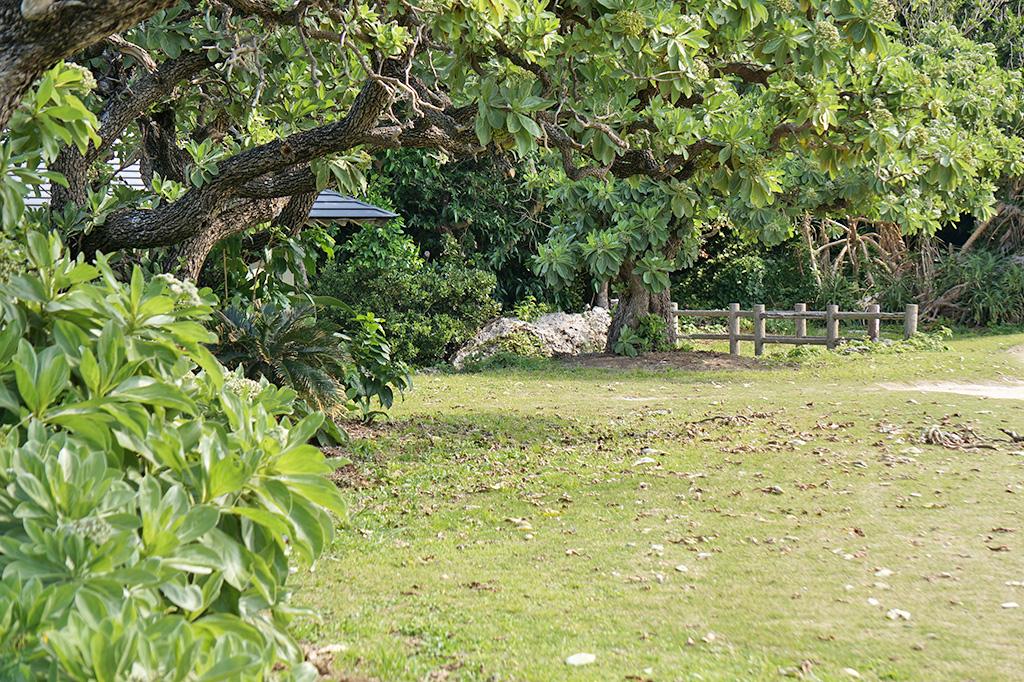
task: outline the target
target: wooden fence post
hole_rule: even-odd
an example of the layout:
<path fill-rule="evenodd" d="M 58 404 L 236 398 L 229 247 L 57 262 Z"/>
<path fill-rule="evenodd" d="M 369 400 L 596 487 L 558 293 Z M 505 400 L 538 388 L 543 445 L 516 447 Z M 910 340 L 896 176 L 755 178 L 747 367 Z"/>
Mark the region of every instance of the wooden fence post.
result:
<path fill-rule="evenodd" d="M 736 356 L 740 355 L 739 346 L 739 319 L 740 303 L 731 303 L 729 307 L 728 323 L 729 345 L 729 351 L 731 355 Z"/>
<path fill-rule="evenodd" d="M 876 316 L 868 318 L 867 323 L 867 332 L 869 340 L 873 342 L 878 342 L 880 337 L 880 318 Z M 869 314 L 876 315 L 880 313 L 880 305 L 876 304 L 872 304 L 867 307 L 867 311 Z"/>
<path fill-rule="evenodd" d="M 752 307 L 754 322 L 754 350 L 755 356 L 761 356 L 763 352 L 764 339 L 765 333 L 765 318 L 763 317 L 766 307 L 762 304 L 757 304 Z"/>
<path fill-rule="evenodd" d="M 807 319 L 797 317 L 795 321 L 795 337 L 802 338 L 806 337 L 807 327 Z M 793 310 L 798 314 L 806 313 L 807 307 L 805 303 L 796 303 Z"/>
<path fill-rule="evenodd" d="M 672 322 L 674 329 L 676 338 L 679 334 L 679 305 L 675 302 L 671 302 L 671 308 Z"/>
<path fill-rule="evenodd" d="M 905 309 L 904 322 L 904 338 L 909 339 L 917 333 L 918 317 L 918 304 L 907 304 Z"/>
<path fill-rule="evenodd" d="M 838 305 L 831 304 L 826 307 L 826 347 L 829 349 L 834 349 L 838 343 L 839 333 L 839 320 L 835 317 L 839 309 Z"/>

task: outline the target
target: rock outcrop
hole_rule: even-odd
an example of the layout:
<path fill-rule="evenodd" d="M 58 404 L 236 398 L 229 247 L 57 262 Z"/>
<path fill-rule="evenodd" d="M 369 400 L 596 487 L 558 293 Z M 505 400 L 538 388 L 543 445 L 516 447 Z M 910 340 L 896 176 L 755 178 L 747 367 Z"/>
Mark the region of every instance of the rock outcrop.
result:
<path fill-rule="evenodd" d="M 490 322 L 458 351 L 451 362 L 459 370 L 468 362 L 478 362 L 500 352 L 506 352 L 535 357 L 551 357 L 557 355 L 574 355 L 603 350 L 611 320 L 609 312 L 602 308 L 593 308 L 583 313 L 575 314 L 558 312 L 544 315 L 532 323 L 515 318 L 502 317 Z"/>

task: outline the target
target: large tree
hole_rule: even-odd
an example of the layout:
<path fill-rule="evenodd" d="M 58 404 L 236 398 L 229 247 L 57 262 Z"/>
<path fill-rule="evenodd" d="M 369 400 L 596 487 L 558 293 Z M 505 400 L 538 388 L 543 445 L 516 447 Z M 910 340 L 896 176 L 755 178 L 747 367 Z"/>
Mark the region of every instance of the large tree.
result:
<path fill-rule="evenodd" d="M 340 5 L 311 2 L 288 6 L 250 0 L 177 5 L 77 58 L 92 68 L 100 85 L 91 105 L 99 116 L 101 143 L 83 154 L 71 149 L 56 164 L 71 186 L 54 197 L 58 209 L 66 200 L 82 206 L 93 179 L 88 170 L 117 150 L 122 158 L 138 156 L 162 178 L 183 184 L 183 192 L 154 206 L 129 206 L 111 213 L 85 239 L 86 248 L 176 247 L 194 275 L 213 243 L 252 224 L 276 218 L 291 201 L 315 191 L 327 176 L 314 162 L 331 158 L 343 170 L 356 160 L 353 152 L 391 147 L 427 147 L 461 155 L 478 153 L 488 146 L 511 148 L 525 155 L 541 144 L 558 151 L 569 178 L 641 175 L 684 182 L 705 164 L 738 166 L 744 159 L 734 140 L 713 138 L 728 107 L 740 106 L 735 134 L 779 144 L 795 135 L 824 132 L 843 108 L 834 89 L 821 85 L 859 50 L 876 51 L 883 42 L 884 14 L 874 0 L 811 1 L 799 4 L 737 0 L 694 2 L 521 3 L 517 0 Z"/>
<path fill-rule="evenodd" d="M 663 315 L 671 338 L 670 273 L 693 262 L 705 235 L 725 225 L 745 239 L 776 244 L 818 223 L 843 229 L 846 249 L 856 249 L 854 263 L 877 262 L 878 237 L 856 230 L 881 229 L 884 234 L 930 234 L 970 213 L 982 222 L 995 214 L 997 181 L 1024 168 L 1024 142 L 1021 138 L 1024 97 L 1021 74 L 1001 69 L 991 46 L 975 44 L 945 25 L 920 30 L 912 47 L 890 42 L 873 54 L 861 52 L 850 64 L 832 74 L 823 89 L 834 93 L 838 104 L 826 129 L 789 144 L 758 132 L 757 116 L 772 115 L 775 102 L 729 91 L 708 137 L 728 160 L 712 159 L 699 165 L 684 183 L 677 177 L 666 179 L 593 180 L 570 186 L 558 180 L 551 183 L 556 225 L 537 257 L 540 270 L 554 283 L 573 276 L 578 269 L 588 270 L 596 283 L 610 279 L 619 284 L 622 299 L 607 344 L 610 350 L 620 329 L 646 314 Z M 794 83 L 779 83 L 780 90 L 803 95 Z"/>

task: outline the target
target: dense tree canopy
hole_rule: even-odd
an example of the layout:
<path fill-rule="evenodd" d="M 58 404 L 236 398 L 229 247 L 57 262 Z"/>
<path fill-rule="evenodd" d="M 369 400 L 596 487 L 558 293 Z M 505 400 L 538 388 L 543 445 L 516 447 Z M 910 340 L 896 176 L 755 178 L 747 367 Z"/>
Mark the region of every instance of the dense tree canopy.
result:
<path fill-rule="evenodd" d="M 355 192 L 371 155 L 387 148 L 422 148 L 447 158 L 547 154 L 559 160 L 561 179 L 584 182 L 585 191 L 610 196 L 602 185 L 624 179 L 644 200 L 621 202 L 611 223 L 558 229 L 540 259 L 550 272 L 571 272 L 592 250 L 573 241 L 592 237 L 612 249 L 595 274 L 605 278 L 613 265 L 657 291 L 679 259 L 690 257 L 706 223 L 725 220 L 770 243 L 790 235 L 794 216 L 803 213 L 856 215 L 899 224 L 908 231 L 929 230 L 965 211 L 983 216 L 993 205 L 994 180 L 1019 163 L 1020 78 L 997 67 L 992 52 L 942 30 L 915 34 L 912 48 L 897 40 L 896 9 L 885 0 L 704 0 L 688 3 L 614 0 L 537 3 L 514 0 L 355 4 L 231 0 L 148 7 L 149 19 L 78 54 L 97 84 L 81 102 L 59 103 L 56 112 L 22 111 L 22 128 L 43 126 L 46 115 L 97 123 L 89 145 L 64 147 L 49 166 L 67 178 L 67 187 L 54 187 L 53 218 L 84 251 L 165 248 L 166 264 L 196 278 L 213 245 L 229 236 L 273 225 L 299 230 L 316 191 L 330 184 Z M 6 35 L 38 44 L 41 25 L 68 20 L 80 10 L 55 2 L 47 11 L 4 18 Z M 110 190 L 108 158 L 140 162 L 152 190 L 141 195 Z M 6 162 L 24 173 L 46 160 L 22 155 Z M 31 101 L 48 100 L 51 91 L 39 88 Z M 590 220 L 576 203 L 577 223 Z M 95 11 L 117 14 L 118 8 L 104 5 Z"/>
<path fill-rule="evenodd" d="M 752 138 L 740 139 L 733 150 L 721 145 L 720 157 L 702 166 L 686 182 L 632 178 L 627 181 L 597 180 L 572 186 L 556 181 L 553 196 L 565 208 L 538 259 L 541 270 L 556 282 L 584 266 L 597 281 L 618 278 L 627 284 L 624 300 L 643 299 L 634 314 L 668 314 L 668 295 L 647 303 L 645 291 L 667 292 L 670 273 L 693 262 L 704 235 L 726 226 L 749 239 L 775 244 L 789 238 L 805 217 L 851 219 L 899 226 L 906 233 L 932 233 L 966 213 L 985 221 L 994 213 L 998 179 L 1021 172 L 1024 149 L 1021 138 L 1022 86 L 1020 75 L 999 68 L 994 50 L 963 38 L 945 24 L 922 31 L 911 48 L 890 40 L 874 54 L 863 52 L 820 86 L 835 96 L 835 109 L 828 112 L 827 129 L 780 150 Z M 730 92 L 731 104 L 721 115 L 726 124 L 754 131 L 757 126 L 733 113 L 741 100 Z M 796 83 L 780 84 L 781 91 L 800 92 Z"/>

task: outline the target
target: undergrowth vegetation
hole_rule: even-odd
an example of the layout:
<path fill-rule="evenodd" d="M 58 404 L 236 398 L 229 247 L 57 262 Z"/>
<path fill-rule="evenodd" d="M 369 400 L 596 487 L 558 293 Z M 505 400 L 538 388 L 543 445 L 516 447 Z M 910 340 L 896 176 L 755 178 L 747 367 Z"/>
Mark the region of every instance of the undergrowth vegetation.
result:
<path fill-rule="evenodd" d="M 206 346 L 216 339 L 203 325 L 213 311 L 213 299 L 168 277 L 146 280 L 137 267 L 127 284 L 119 282 L 103 257 L 94 265 L 68 257 L 59 239 L 32 232 L 26 241 L 30 268 L 0 286 L 0 573 L 0 678 L 7 680 L 65 679 L 142 680 L 315 679 L 288 627 L 295 613 L 285 581 L 297 565 L 314 562 L 334 536 L 331 513 L 345 514 L 341 497 L 324 475 L 331 470 L 317 448 L 306 444 L 323 422 L 317 413 L 298 419 L 293 413 L 294 391 L 261 381 L 230 379 Z"/>
<path fill-rule="evenodd" d="M 365 226 L 346 242 L 335 260 L 324 267 L 313 287 L 316 293 L 338 299 L 359 312 L 370 312 L 379 317 L 389 340 L 393 358 L 419 366 L 435 365 L 445 360 L 500 311 L 500 305 L 492 298 L 497 280 L 493 274 L 467 265 L 457 245 L 449 240 L 441 252 L 429 260 L 422 257 L 410 237 L 403 233 L 399 220 L 383 226 Z M 338 313 L 328 309 L 325 315 L 343 323 Z"/>
<path fill-rule="evenodd" d="M 312 409 L 339 416 L 348 411 L 358 411 L 364 420 L 370 420 L 392 406 L 396 395 L 411 387 L 411 372 L 405 364 L 392 358 L 391 349 L 380 320 L 371 313 L 355 314 L 343 307 L 348 314 L 344 328 L 333 323 L 324 313 L 326 309 L 310 304 L 300 304 L 282 308 L 269 304 L 253 312 L 232 308 L 218 312 L 215 329 L 220 340 L 213 350 L 228 368 L 239 368 L 250 379 L 264 378 L 275 384 L 295 389 L 303 403 Z M 337 429 L 332 428 L 332 435 L 338 440 Z"/>

